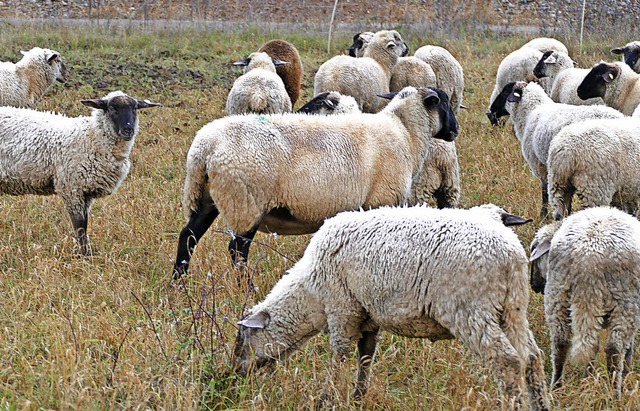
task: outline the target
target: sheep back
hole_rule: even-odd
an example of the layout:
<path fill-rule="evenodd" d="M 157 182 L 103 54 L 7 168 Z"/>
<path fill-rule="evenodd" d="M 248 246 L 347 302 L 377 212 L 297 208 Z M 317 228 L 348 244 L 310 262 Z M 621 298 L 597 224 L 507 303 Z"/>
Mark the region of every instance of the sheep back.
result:
<path fill-rule="evenodd" d="M 413 55 L 425 62 L 433 69 L 436 79 L 436 86 L 446 92 L 450 98 L 454 113 L 458 113 L 463 101 L 464 83 L 464 77 L 463 68 L 454 56 L 446 49 L 442 47 L 433 45 L 427 45 L 419 48 Z"/>
<path fill-rule="evenodd" d="M 431 66 L 422 60 L 415 57 L 401 57 L 393 68 L 390 83 L 389 90 L 392 92 L 397 92 L 408 86 L 420 87 L 431 86 L 437 87 L 436 76 Z"/>
<path fill-rule="evenodd" d="M 299 99 L 303 72 L 303 67 L 299 53 L 295 46 L 291 43 L 281 39 L 278 39 L 269 41 L 260 47 L 258 51 L 267 53 L 272 58 L 290 63 L 289 64 L 276 67 L 276 72 L 283 82 L 293 107 Z"/>

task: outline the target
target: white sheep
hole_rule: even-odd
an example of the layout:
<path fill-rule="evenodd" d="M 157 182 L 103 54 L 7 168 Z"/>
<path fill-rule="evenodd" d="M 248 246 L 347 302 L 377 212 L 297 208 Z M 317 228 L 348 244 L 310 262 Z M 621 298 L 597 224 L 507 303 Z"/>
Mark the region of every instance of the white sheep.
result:
<path fill-rule="evenodd" d="M 264 114 L 275 114 L 291 112 L 292 108 L 291 100 L 281 77 L 276 74 L 276 66 L 285 65 L 289 63 L 271 58 L 266 52 L 254 52 L 244 59 L 232 64 L 239 66 L 245 66 L 244 73 L 236 79 L 229 93 L 226 103 L 227 114 L 231 115 L 251 113 Z"/>
<path fill-rule="evenodd" d="M 530 40 L 521 47 L 533 48 L 545 53 L 549 51 L 555 51 L 562 52 L 568 55 L 568 50 L 566 46 L 560 41 L 556 39 L 547 37 L 541 37 Z"/>
<path fill-rule="evenodd" d="M 215 120 L 202 128 L 197 134 L 188 153 L 183 198 L 183 206 L 188 222 L 180 233 L 173 277 L 179 278 L 187 269 L 191 255 L 198 241 L 220 213 L 234 233 L 229 248 L 234 262 L 246 261 L 250 243 L 257 230 L 282 234 L 303 234 L 315 232 L 325 219 L 341 211 L 407 203 L 415 177 L 423 172 L 422 167 L 430 146 L 428 142 L 432 137 L 452 141 L 457 135 L 458 126 L 445 92 L 430 88 L 417 89 L 409 87 L 398 94 L 382 112 L 374 114 L 360 113 L 327 117 L 302 114 L 232 116 Z"/>
<path fill-rule="evenodd" d="M 430 65 L 418 58 L 409 56 L 399 58 L 397 64 L 394 66 L 390 80 L 389 90 L 392 92 L 397 92 L 408 86 L 419 87 L 433 86 L 441 89 L 443 88 L 437 86 L 436 74 Z M 456 112 L 454 105 L 454 113 Z M 443 91 L 448 91 L 443 89 Z"/>
<path fill-rule="evenodd" d="M 358 367 L 355 397 L 361 397 L 366 391 L 368 370 L 375 353 L 377 335 L 381 330 L 405 337 L 427 338 L 433 341 L 456 338 L 487 363 L 505 391 L 507 407 L 519 408 L 525 386 L 530 400 L 531 409 L 549 409 L 550 405 L 544 377 L 544 359 L 529 328 L 526 313 L 529 301 L 528 268 L 527 256 L 516 234 L 505 226 L 521 224 L 531 221 L 507 213 L 496 205 L 486 205 L 468 210 L 456 209 L 438 210 L 424 206 L 408 207 L 384 207 L 375 210 L 344 212 L 328 220 L 312 238 L 303 256 L 280 280 L 262 302 L 255 305 L 241 322 L 235 350 L 237 371 L 242 374 L 285 358 L 316 334 L 327 330 L 334 364 L 340 364 L 349 355 L 353 342 L 358 345 Z"/>
<path fill-rule="evenodd" d="M 627 116 L 631 116 L 640 103 L 640 74 L 635 72 L 626 64 L 622 62 L 609 63 L 601 62 L 593 66 L 577 89 L 578 97 L 584 100 L 597 97 L 601 97 L 605 104 L 618 110 Z"/>
<path fill-rule="evenodd" d="M 548 179 L 547 170 L 549 146 L 552 140 L 560 131 L 564 127 L 570 124 L 591 119 L 605 119 L 622 118 L 623 114 L 612 108 L 604 106 L 578 106 L 554 102 L 537 83 L 516 82 L 507 84 L 490 109 L 495 114 L 496 118 L 503 114 L 509 114 L 513 124 L 516 137 L 520 143 L 523 156 L 533 175 L 541 181 L 542 204 L 541 217 L 546 216 L 548 203 Z"/>
<path fill-rule="evenodd" d="M 443 141 L 438 139 L 432 139 L 427 142 L 430 146 L 423 165 L 423 171 L 414 180 L 409 200 L 409 204 L 427 203 L 432 196 L 439 208 L 458 206 L 460 196 L 460 178 L 459 163 L 455 143 Z M 297 111 L 309 114 L 332 115 L 359 112 L 357 105 L 351 96 L 346 96 L 336 92 L 325 92 L 316 96 Z"/>
<path fill-rule="evenodd" d="M 633 41 L 626 44 L 625 46 L 612 49 L 611 52 L 622 56 L 622 60 L 634 71 L 639 74 L 640 70 L 640 41 Z"/>
<path fill-rule="evenodd" d="M 81 100 L 83 104 L 94 109 L 91 116 L 70 118 L 59 114 L 37 111 L 25 108 L 0 107 L 0 194 L 20 195 L 27 194 L 49 195 L 56 194 L 62 198 L 74 228 L 75 235 L 84 255 L 89 255 L 91 251 L 88 243 L 87 226 L 90 208 L 94 200 L 113 193 L 125 179 L 130 169 L 129 155 L 138 131 L 137 109 L 152 107 L 159 104 L 133 99 L 119 91 L 107 94 L 103 99 Z"/>
<path fill-rule="evenodd" d="M 348 95 L 343 95 L 337 92 L 331 91 L 333 92 L 324 92 L 315 96 L 296 111 L 298 113 L 322 115 L 332 115 L 356 113 L 360 112 L 358 105 L 354 98 Z"/>
<path fill-rule="evenodd" d="M 22 51 L 23 56 L 21 60 L 16 63 L 8 62 L 0 62 L 0 106 L 28 107 L 33 108 L 38 104 L 46 92 L 56 81 L 63 82 L 67 79 L 67 70 L 58 51 L 35 47 L 28 51 Z"/>
<path fill-rule="evenodd" d="M 578 105 L 592 105 L 596 104 L 603 105 L 604 101 L 598 97 L 585 100 L 578 97 L 577 93 L 577 89 L 591 69 L 575 68 L 573 60 L 566 53 L 555 51 L 549 51 L 544 53 L 533 72 L 537 78 L 548 78 L 551 86 L 550 96 L 554 102 Z"/>
<path fill-rule="evenodd" d="M 614 119 L 590 120 L 565 127 L 557 134 L 550 144 L 548 158 L 549 199 L 554 219 L 559 220 L 572 211 L 572 200 L 574 192 L 578 197 L 583 208 L 612 205 L 634 215 L 638 213 L 640 202 L 640 119 L 632 117 Z"/>
<path fill-rule="evenodd" d="M 388 93 L 392 70 L 398 59 L 398 55 L 403 53 L 407 48 L 399 33 L 393 30 L 389 31 L 378 31 L 371 39 L 366 48 L 362 58 L 355 58 L 344 55 L 335 56 L 324 63 L 318 68 L 314 80 L 314 95 L 327 91 L 334 91 L 353 96 L 358 103 L 361 111 L 369 113 L 377 112 L 385 106 L 386 101 L 377 95 Z"/>
<path fill-rule="evenodd" d="M 606 357 L 607 367 L 615 384 L 616 396 L 620 398 L 623 377 L 632 367 L 634 340 L 640 326 L 640 221 L 616 209 L 605 207 L 595 207 L 580 211 L 559 222 L 552 223 L 539 230 L 531 244 L 531 282 L 534 291 L 543 292 L 546 322 L 549 329 L 551 344 L 551 356 L 553 368 L 552 387 L 559 387 L 567 358 L 576 364 L 588 365 L 591 370 L 599 348 L 599 334 L 602 329 L 607 329 Z"/>
<path fill-rule="evenodd" d="M 464 87 L 464 75 L 462 66 L 454 56 L 446 49 L 442 47 L 433 45 L 425 45 L 416 50 L 414 56 L 426 62 L 433 69 L 436 79 L 436 86 L 444 91 L 449 95 L 453 111 L 457 114 L 462 106 Z"/>

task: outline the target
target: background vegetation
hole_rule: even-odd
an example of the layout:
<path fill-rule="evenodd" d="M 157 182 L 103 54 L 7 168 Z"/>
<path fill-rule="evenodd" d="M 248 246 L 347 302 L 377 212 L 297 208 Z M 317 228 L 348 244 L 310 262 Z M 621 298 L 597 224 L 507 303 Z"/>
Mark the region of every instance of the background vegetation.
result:
<path fill-rule="evenodd" d="M 239 71 L 228 64 L 254 51 L 271 38 L 286 38 L 298 47 L 305 67 L 302 103 L 311 97 L 314 70 L 326 59 L 326 34 L 250 26 L 226 30 L 189 27 L 151 29 L 134 25 L 109 24 L 65 25 L 48 22 L 10 23 L 0 30 L 0 61 L 18 61 L 20 50 L 39 45 L 60 51 L 71 70 L 69 83 L 54 86 L 38 108 L 76 116 L 90 113 L 78 100 L 99 97 L 116 89 L 166 105 L 141 112 L 140 132 L 133 151 L 131 173 L 117 193 L 96 202 L 88 224 L 95 256 L 76 258 L 70 222 L 59 197 L 0 197 L 0 409 L 296 409 L 314 404 L 330 365 L 326 335 L 315 338 L 272 374 L 240 379 L 229 373 L 237 321 L 247 307 L 261 300 L 283 273 L 301 256 L 310 237 L 257 236 L 248 265 L 257 287 L 250 293 L 231 266 L 226 250 L 229 236 L 220 220 L 203 238 L 193 258 L 190 274 L 179 283 L 169 282 L 178 234 L 184 223 L 180 203 L 186 153 L 198 128 L 224 114 L 226 95 Z M 461 133 L 457 140 L 461 169 L 464 207 L 493 201 L 514 213 L 535 218 L 535 223 L 515 229 L 526 248 L 539 225 L 539 183 L 530 175 L 510 127 L 492 128 L 484 115 L 500 59 L 535 35 L 497 36 L 488 31 L 427 32 L 398 27 L 413 51 L 425 43 L 446 46 L 465 68 L 465 106 L 459 117 Z M 498 408 L 496 384 L 486 368 L 456 341 L 434 343 L 382 334 L 369 391 L 360 406 L 365 409 L 486 410 Z M 615 401 L 602 357 L 598 359 L 596 376 L 581 380 L 581 371 L 570 367 L 566 386 L 554 395 L 559 409 L 636 409 L 640 401 L 637 354 L 621 401 Z M 601 59 L 612 60 L 609 49 L 634 39 L 618 36 L 588 37 L 579 53 L 576 35 L 561 36 L 579 65 L 587 67 Z M 529 310 L 531 325 L 540 346 L 548 353 L 548 335 L 544 322 L 541 296 L 533 294 Z M 353 32 L 336 32 L 334 50 L 346 50 Z M 346 395 L 354 378 L 353 371 L 337 384 Z M 345 403 L 340 408 L 359 408 Z"/>

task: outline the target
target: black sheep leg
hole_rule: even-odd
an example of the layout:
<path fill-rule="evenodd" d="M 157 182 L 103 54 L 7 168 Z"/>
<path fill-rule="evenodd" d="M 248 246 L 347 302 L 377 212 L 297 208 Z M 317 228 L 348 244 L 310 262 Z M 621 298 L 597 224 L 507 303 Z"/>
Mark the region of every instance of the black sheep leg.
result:
<path fill-rule="evenodd" d="M 187 224 L 182 230 L 179 237 L 176 256 L 173 271 L 173 279 L 177 281 L 183 274 L 187 272 L 191 256 L 199 240 L 209 228 L 215 219 L 219 215 L 219 211 L 212 202 L 201 206 L 200 210 L 191 216 Z"/>

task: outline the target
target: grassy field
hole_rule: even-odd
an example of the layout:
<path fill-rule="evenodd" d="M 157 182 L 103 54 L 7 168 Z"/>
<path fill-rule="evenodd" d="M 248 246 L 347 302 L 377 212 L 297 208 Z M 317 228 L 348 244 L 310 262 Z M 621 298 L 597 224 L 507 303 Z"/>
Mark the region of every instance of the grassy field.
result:
<path fill-rule="evenodd" d="M 38 108 L 76 116 L 90 113 L 78 100 L 99 97 L 118 88 L 135 97 L 161 103 L 165 106 L 140 112 L 140 132 L 131 156 L 132 170 L 118 192 L 95 202 L 88 225 L 95 256 L 78 259 L 68 215 L 58 197 L 0 197 L 0 409 L 296 409 L 312 406 L 328 372 L 330 360 L 326 335 L 315 338 L 272 374 L 240 379 L 229 373 L 237 322 L 246 308 L 261 300 L 283 273 L 301 256 L 309 238 L 257 235 L 248 266 L 257 287 L 251 294 L 240 284 L 227 256 L 228 235 L 221 220 L 204 236 L 193 257 L 190 273 L 180 285 L 169 282 L 178 234 L 184 223 L 180 202 L 186 153 L 198 128 L 224 114 L 226 95 L 239 71 L 228 64 L 247 55 L 269 39 L 280 37 L 293 42 L 299 49 L 305 67 L 302 103 L 311 97 L 314 70 L 327 58 L 325 36 L 248 28 L 243 31 L 226 32 L 191 29 L 142 30 L 134 27 L 96 26 L 64 27 L 41 25 L 4 26 L 0 34 L 0 61 L 18 61 L 20 50 L 38 46 L 59 50 L 71 70 L 69 83 L 52 87 Z M 503 57 L 529 39 L 522 36 L 497 37 L 490 33 L 459 33 L 451 38 L 398 28 L 413 51 L 423 44 L 439 44 L 449 49 L 465 67 L 465 106 L 459 117 L 461 133 L 457 140 L 462 180 L 462 202 L 465 207 L 493 201 L 515 214 L 535 218 L 535 223 L 515 229 L 526 248 L 541 221 L 537 218 L 540 208 L 539 183 L 531 176 L 510 127 L 492 128 L 484 115 L 498 64 Z M 366 409 L 489 410 L 499 407 L 497 385 L 482 363 L 456 341 L 434 343 L 382 334 L 369 391 L 359 407 Z M 581 379 L 581 370 L 569 367 L 567 385 L 555 394 L 557 409 L 630 410 L 640 405 L 640 366 L 637 354 L 621 400 L 615 401 L 601 356 L 597 362 L 597 376 Z M 609 37 L 587 39 L 579 53 L 577 37 L 563 39 L 580 66 L 587 67 L 601 59 L 612 60 L 609 49 L 633 39 Z M 548 353 L 548 335 L 543 316 L 541 296 L 533 294 L 529 309 L 530 322 L 540 347 Z M 353 33 L 336 33 L 332 49 L 345 50 Z M 337 383 L 346 396 L 355 375 L 352 371 Z M 343 402 L 339 409 L 358 408 Z"/>

